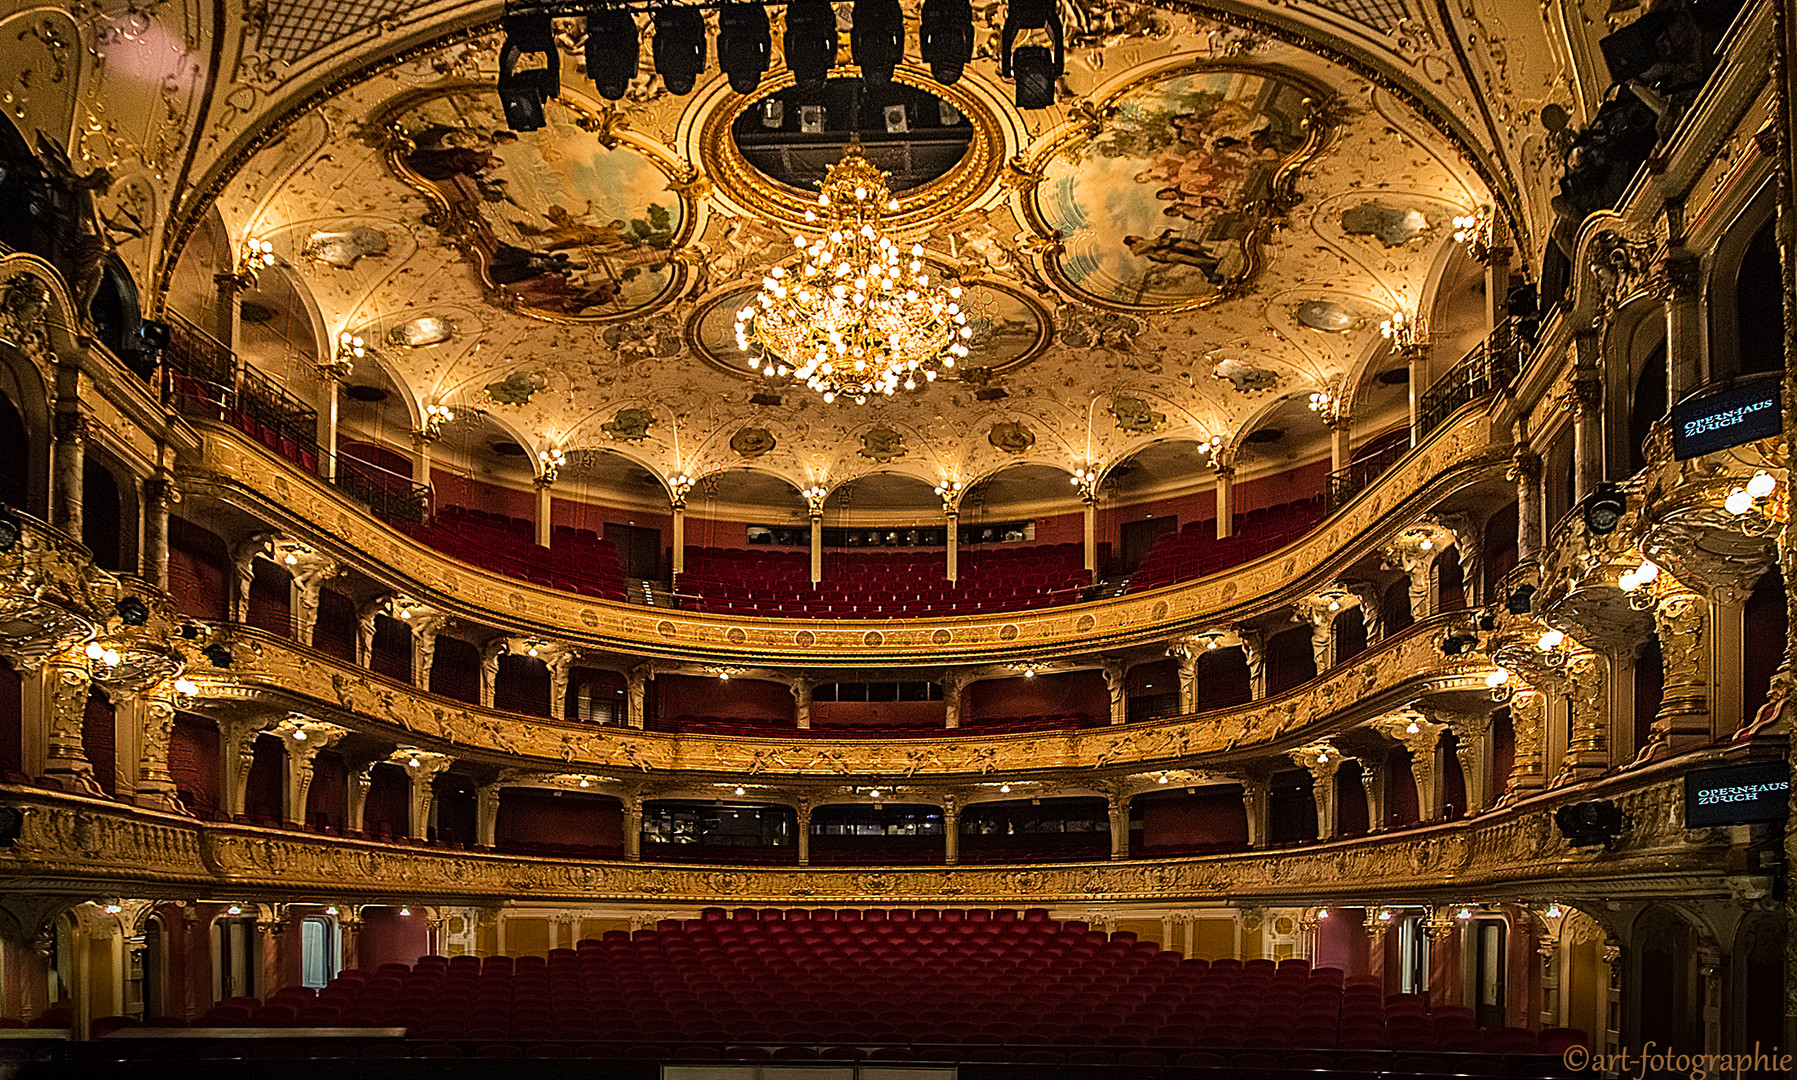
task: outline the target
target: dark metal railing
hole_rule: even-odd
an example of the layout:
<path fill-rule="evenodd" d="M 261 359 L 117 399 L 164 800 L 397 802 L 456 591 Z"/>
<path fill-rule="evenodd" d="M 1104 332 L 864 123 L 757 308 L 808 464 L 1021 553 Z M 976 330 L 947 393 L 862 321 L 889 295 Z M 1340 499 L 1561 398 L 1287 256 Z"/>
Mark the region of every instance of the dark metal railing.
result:
<path fill-rule="evenodd" d="M 1412 448 L 1408 441 L 1397 441 L 1376 452 L 1353 461 L 1345 468 L 1328 474 L 1325 513 L 1334 513 L 1393 466 Z"/>
<path fill-rule="evenodd" d="M 384 518 L 418 524 L 426 524 L 431 516 L 431 489 L 426 485 L 416 483 L 409 477 L 340 453 L 337 458 L 335 475 L 332 481 L 339 490 L 369 505 L 372 512 Z"/>

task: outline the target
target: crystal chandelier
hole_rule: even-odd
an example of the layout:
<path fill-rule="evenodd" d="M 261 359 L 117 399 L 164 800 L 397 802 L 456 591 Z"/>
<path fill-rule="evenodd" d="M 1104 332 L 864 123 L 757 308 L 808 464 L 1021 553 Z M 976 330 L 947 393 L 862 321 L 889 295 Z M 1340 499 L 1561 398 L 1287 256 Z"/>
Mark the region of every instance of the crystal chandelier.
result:
<path fill-rule="evenodd" d="M 750 355 L 750 368 L 770 376 L 793 376 L 832 402 L 841 395 L 862 404 L 871 396 L 919 389 L 966 356 L 973 331 L 960 304 L 961 286 L 933 287 L 921 245 L 913 245 L 908 256 L 881 229 L 882 215 L 899 207 L 886 185 L 887 174 L 873 167 L 852 143 L 842 160 L 828 168 L 816 209 L 805 212 L 807 223 L 821 223 L 818 239 L 794 238 L 801 255 L 770 269 L 755 300 L 738 311 L 735 325 L 737 346 Z"/>

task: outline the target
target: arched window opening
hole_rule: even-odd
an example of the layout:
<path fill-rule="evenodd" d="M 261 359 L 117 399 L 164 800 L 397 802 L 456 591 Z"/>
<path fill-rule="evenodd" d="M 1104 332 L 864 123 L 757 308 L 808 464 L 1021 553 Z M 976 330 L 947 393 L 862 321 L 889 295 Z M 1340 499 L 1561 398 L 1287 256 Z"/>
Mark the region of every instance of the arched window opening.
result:
<path fill-rule="evenodd" d="M 1628 427 L 1629 474 L 1638 472 L 1646 466 L 1645 449 L 1651 425 L 1667 413 L 1669 405 L 1667 398 L 1667 348 L 1663 342 L 1649 355 L 1638 376 L 1631 398 Z"/>

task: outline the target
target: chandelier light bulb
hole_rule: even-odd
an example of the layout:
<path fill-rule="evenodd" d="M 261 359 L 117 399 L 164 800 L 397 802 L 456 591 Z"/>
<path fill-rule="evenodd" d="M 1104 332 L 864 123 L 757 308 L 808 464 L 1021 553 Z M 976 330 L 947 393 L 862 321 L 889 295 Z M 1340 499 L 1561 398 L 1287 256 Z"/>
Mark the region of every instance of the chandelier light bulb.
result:
<path fill-rule="evenodd" d="M 1729 492 L 1723 505 L 1729 514 L 1737 516 L 1745 515 L 1752 510 L 1753 498 L 1744 488 L 1735 488 Z"/>
<path fill-rule="evenodd" d="M 1008 784 L 1000 784 L 1000 793 L 1010 793 L 1012 787 Z"/>
<path fill-rule="evenodd" d="M 117 667 L 121 661 L 120 654 L 115 650 L 108 648 L 104 652 L 101 658 L 103 663 L 110 667 Z"/>
<path fill-rule="evenodd" d="M 1644 559 L 1634 572 L 1637 579 L 1644 584 L 1651 584 L 1659 575 L 1660 571 L 1658 566 L 1650 560 Z"/>
<path fill-rule="evenodd" d="M 294 740 L 302 742 L 307 740 L 307 735 L 304 729 L 296 729 L 293 734 Z"/>
<path fill-rule="evenodd" d="M 106 649 L 97 642 L 89 642 L 84 649 L 84 654 L 91 660 L 100 660 L 103 656 Z"/>
<path fill-rule="evenodd" d="M 1746 486 L 1747 493 L 1754 498 L 1763 498 L 1771 495 L 1776 488 L 1777 481 L 1773 476 L 1764 470 L 1756 471 Z"/>
<path fill-rule="evenodd" d="M 1556 629 L 1549 629 L 1541 634 L 1537 643 L 1538 649 L 1547 652 L 1559 647 L 1565 640 L 1566 634 Z"/>
<path fill-rule="evenodd" d="M 198 694 L 200 689 L 198 685 L 184 676 L 174 679 L 173 688 L 176 693 L 190 697 Z"/>
<path fill-rule="evenodd" d="M 745 788 L 741 786 L 736 786 L 733 793 L 738 796 L 742 796 L 745 795 Z"/>
<path fill-rule="evenodd" d="M 1485 682 L 1488 688 L 1495 689 L 1504 685 L 1509 681 L 1510 674 L 1506 668 L 1499 667 L 1485 677 Z"/>
<path fill-rule="evenodd" d="M 590 787 L 590 780 L 583 776 L 578 782 L 578 786 L 582 788 L 586 788 Z"/>
<path fill-rule="evenodd" d="M 1432 539 L 1426 538 L 1420 542 L 1419 547 L 1421 551 L 1429 551 L 1433 549 L 1433 543 Z"/>
<path fill-rule="evenodd" d="M 1557 904 L 1550 904 L 1545 913 L 1548 918 L 1561 918 L 1563 914 L 1561 907 Z"/>

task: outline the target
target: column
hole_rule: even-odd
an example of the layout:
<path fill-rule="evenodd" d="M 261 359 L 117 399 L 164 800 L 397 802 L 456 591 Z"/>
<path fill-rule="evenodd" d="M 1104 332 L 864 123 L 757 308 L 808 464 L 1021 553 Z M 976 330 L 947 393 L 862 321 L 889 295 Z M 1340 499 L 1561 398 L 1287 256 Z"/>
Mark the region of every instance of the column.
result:
<path fill-rule="evenodd" d="M 334 560 L 309 549 L 304 553 L 297 554 L 297 560 L 289 565 L 290 579 L 290 604 L 299 643 L 309 646 L 313 644 L 323 582 L 340 575 L 342 566 Z"/>
<path fill-rule="evenodd" d="M 413 481 L 428 488 L 431 484 L 431 458 L 429 447 L 435 436 L 425 431 L 413 431 L 412 442 L 415 476 Z"/>
<path fill-rule="evenodd" d="M 1110 858 L 1115 859 L 1127 858 L 1129 854 L 1129 834 L 1128 795 L 1119 789 L 1110 795 L 1109 813 L 1111 848 Z"/>
<path fill-rule="evenodd" d="M 337 455 L 341 380 L 337 373 L 338 369 L 332 365 L 322 365 L 319 369 L 323 391 L 318 420 L 318 438 L 321 452 L 319 464 L 324 479 L 334 483 L 337 473 Z"/>
<path fill-rule="evenodd" d="M 945 845 L 945 864 L 950 866 L 959 864 L 959 799 L 951 794 L 943 799 L 943 822 Z"/>
<path fill-rule="evenodd" d="M 218 301 L 218 321 L 214 332 L 218 341 L 228 349 L 234 349 L 239 339 L 241 309 L 239 301 L 242 293 L 254 287 L 256 283 L 256 275 L 247 265 L 241 271 L 216 273 L 214 277 Z"/>
<path fill-rule="evenodd" d="M 155 475 L 143 480 L 144 532 L 144 545 L 140 567 L 142 576 L 157 587 L 166 591 L 168 584 L 168 535 L 169 507 L 175 492 L 171 474 L 159 468 Z"/>
<path fill-rule="evenodd" d="M 61 388 L 64 378 L 59 369 L 58 379 L 59 385 L 54 423 L 52 523 L 78 541 L 83 537 L 83 502 L 84 456 L 87 420 L 75 402 L 72 385 L 66 394 Z M 67 380 L 72 383 L 76 376 L 70 373 Z"/>
<path fill-rule="evenodd" d="M 820 506 L 809 515 L 809 559 L 810 581 L 814 587 L 822 581 L 823 556 L 823 520 Z"/>
<path fill-rule="evenodd" d="M 1675 241 L 1668 255 L 1659 268 L 1663 287 L 1667 333 L 1668 404 L 1674 404 L 1704 383 L 1702 348 L 1703 323 L 1699 307 L 1700 259 Z M 1669 206 L 1668 217 L 1680 212 Z"/>
<path fill-rule="evenodd" d="M 1083 516 L 1083 566 L 1086 571 L 1096 574 L 1098 569 L 1097 560 L 1097 494 L 1095 489 L 1089 489 L 1082 498 Z"/>
<path fill-rule="evenodd" d="M 1411 769 L 1417 788 L 1419 815 L 1423 821 L 1437 820 L 1442 816 L 1443 786 L 1442 752 L 1439 728 L 1425 728 L 1423 734 L 1405 744 L 1411 758 Z"/>
<path fill-rule="evenodd" d="M 257 533 L 242 540 L 231 550 L 233 571 L 231 601 L 232 620 L 241 623 L 247 621 L 249 601 L 255 575 L 255 560 L 266 552 L 276 534 L 270 533 Z"/>
<path fill-rule="evenodd" d="M 364 829 L 366 801 L 372 784 L 372 770 L 378 762 L 366 762 L 358 768 L 352 765 L 348 783 L 346 811 L 346 831 L 359 832 Z"/>
<path fill-rule="evenodd" d="M 85 755 L 82 739 L 82 726 L 91 683 L 88 666 L 78 649 L 70 648 L 41 667 L 41 684 L 47 721 L 47 734 L 45 774 L 61 780 L 69 790 L 100 797 L 104 794 Z"/>
<path fill-rule="evenodd" d="M 1514 735 L 1514 763 L 1508 785 L 1508 796 L 1522 796 L 1545 788 L 1544 731 L 1545 700 L 1541 692 L 1531 689 L 1517 689 L 1508 703 Z"/>
<path fill-rule="evenodd" d="M 542 547 L 550 547 L 552 537 L 552 489 L 554 481 L 544 477 L 538 477 L 535 481 L 536 502 L 535 519 L 535 543 Z"/>
<path fill-rule="evenodd" d="M 684 574 L 685 522 L 686 509 L 684 498 L 673 503 L 671 511 L 671 572 L 675 575 Z M 814 563 L 817 561 L 814 555 Z"/>
<path fill-rule="evenodd" d="M 1408 384 L 1411 445 L 1416 446 L 1422 439 L 1422 398 L 1429 388 L 1428 351 L 1423 345 L 1408 345 L 1397 350 L 1398 357 L 1404 361 L 1408 371 Z"/>
<path fill-rule="evenodd" d="M 509 642 L 505 637 L 501 637 L 487 643 L 481 650 L 481 662 L 480 705 L 490 709 L 494 707 L 497 675 L 501 656 L 509 652 Z"/>
<path fill-rule="evenodd" d="M 798 676 L 789 684 L 795 703 L 796 728 L 807 731 L 811 726 L 811 714 L 813 682 L 809 677 Z"/>
<path fill-rule="evenodd" d="M 945 512 L 946 526 L 945 547 L 947 580 L 952 584 L 958 581 L 958 511 L 950 509 Z"/>
<path fill-rule="evenodd" d="M 1216 508 L 1216 534 L 1218 539 L 1225 539 L 1233 534 L 1234 501 L 1233 496 L 1234 468 L 1232 464 L 1213 462 L 1212 468 L 1216 478 L 1215 500 Z"/>
<path fill-rule="evenodd" d="M 281 728 L 286 734 L 286 819 L 290 824 L 304 826 L 309 790 L 314 778 L 314 766 L 318 754 L 340 740 L 348 732 L 342 728 L 309 720 L 296 714 Z"/>
<path fill-rule="evenodd" d="M 1347 402 L 1337 402 L 1336 411 L 1325 413 L 1325 422 L 1331 433 L 1331 472 L 1338 472 L 1348 467 L 1352 463 L 1351 440 L 1351 419 L 1345 411 Z"/>
<path fill-rule="evenodd" d="M 626 673 L 627 705 L 626 723 L 632 728 L 641 729 L 645 728 L 648 683 L 652 675 L 652 667 L 646 664 L 637 666 Z"/>
<path fill-rule="evenodd" d="M 1369 832 L 1384 829 L 1386 822 L 1386 794 L 1384 785 L 1388 772 L 1382 763 L 1363 756 L 1359 760 L 1362 789 L 1367 806 Z"/>
<path fill-rule="evenodd" d="M 1574 455 L 1573 498 L 1575 503 L 1581 502 L 1602 483 L 1606 474 L 1603 423 L 1603 407 L 1604 393 L 1600 347 L 1601 333 L 1598 326 L 1592 325 L 1574 331 L 1575 365 L 1571 392 L 1574 430 Z"/>
<path fill-rule="evenodd" d="M 1341 610 L 1340 601 L 1313 596 L 1303 598 L 1294 605 L 1294 618 L 1296 622 L 1309 624 L 1311 628 L 1311 641 L 1316 672 L 1321 675 L 1333 666 L 1334 658 L 1333 622 Z"/>
<path fill-rule="evenodd" d="M 175 712 L 172 685 L 165 681 L 147 692 L 135 702 L 138 728 L 137 769 L 133 784 L 133 800 L 137 805 L 175 813 L 187 814 L 176 794 L 176 786 L 169 771 L 169 749 Z"/>
<path fill-rule="evenodd" d="M 1491 773 L 1493 749 L 1492 722 L 1489 712 L 1479 711 L 1456 716 L 1452 723 L 1456 736 L 1456 752 L 1465 780 L 1467 802 L 1466 813 L 1469 817 L 1488 808 L 1492 801 L 1492 782 Z"/>
<path fill-rule="evenodd" d="M 1313 753 L 1295 751 L 1290 756 L 1294 762 L 1307 770 L 1313 778 L 1313 800 L 1317 823 L 1318 840 L 1324 840 L 1334 837 L 1338 831 L 1337 808 L 1337 775 L 1342 759 L 1338 752 L 1331 752 L 1325 758 Z"/>
<path fill-rule="evenodd" d="M 434 780 L 453 763 L 449 756 L 419 752 L 415 756 L 419 763 L 416 767 L 408 766 L 410 785 L 410 797 L 409 832 L 413 839 L 422 841 L 427 839 L 431 811 L 434 799 Z"/>
<path fill-rule="evenodd" d="M 496 846 L 496 825 L 502 790 L 502 784 L 495 782 L 476 787 L 476 841 L 479 846 L 490 849 Z"/>
<path fill-rule="evenodd" d="M 636 860 L 641 858 L 641 838 L 644 812 L 642 795 L 634 793 L 624 795 L 623 804 L 623 835 L 624 853 L 626 858 Z"/>
<path fill-rule="evenodd" d="M 246 813 L 247 785 L 253 760 L 255 743 L 267 725 L 267 720 L 261 717 L 243 718 L 232 717 L 220 720 L 220 755 L 223 775 L 222 810 L 232 818 Z"/>
<path fill-rule="evenodd" d="M 1672 750 L 1710 741 L 1710 700 L 1712 660 L 1707 601 L 1663 570 L 1653 587 L 1660 595 L 1654 614 L 1664 670 L 1662 703 L 1651 727 L 1653 744 Z"/>
<path fill-rule="evenodd" d="M 539 648 L 539 658 L 545 662 L 550 678 L 550 710 L 551 716 L 565 720 L 575 719 L 568 692 L 571 670 L 575 657 L 573 649 L 555 646 L 546 650 Z"/>
<path fill-rule="evenodd" d="M 1557 782 L 1567 782 L 1597 775 L 1609 767 L 1606 667 L 1603 657 L 1588 649 L 1578 648 L 1570 654 L 1565 668 L 1569 716 L 1569 741 Z"/>
<path fill-rule="evenodd" d="M 1528 448 L 1520 421 L 1517 426 L 1517 448 L 1508 475 L 1516 484 L 1518 523 L 1518 557 L 1520 561 L 1532 561 L 1541 550 L 1544 536 L 1543 509 L 1540 487 L 1543 466 L 1540 457 Z"/>
<path fill-rule="evenodd" d="M 1241 646 L 1250 677 L 1251 700 L 1260 700 L 1265 698 L 1267 694 L 1266 659 L 1264 641 L 1258 632 L 1240 631 Z"/>
<path fill-rule="evenodd" d="M 430 689 L 434 655 L 438 637 L 447 623 L 447 616 L 436 612 L 413 609 L 405 620 L 410 630 L 412 653 L 411 683 L 421 689 Z M 372 646 L 372 629 L 374 624 L 370 621 L 370 643 Z"/>
<path fill-rule="evenodd" d="M 809 844 L 810 828 L 813 806 L 812 799 L 801 799 L 796 803 L 797 843 L 798 866 L 808 866 L 810 857 Z"/>
<path fill-rule="evenodd" d="M 1127 722 L 1126 678 L 1127 666 L 1121 660 L 1104 660 L 1103 668 L 1109 699 L 1110 715 L 1109 720 L 1112 725 L 1120 725 Z"/>
<path fill-rule="evenodd" d="M 1198 662 L 1204 646 L 1191 642 L 1179 642 L 1168 651 L 1178 660 L 1178 675 L 1181 715 L 1188 715 L 1196 711 L 1198 699 Z"/>
<path fill-rule="evenodd" d="M 952 670 L 945 673 L 942 679 L 943 696 L 945 708 L 945 729 L 956 729 L 960 726 L 962 697 L 963 692 L 971 680 L 966 673 Z"/>
<path fill-rule="evenodd" d="M 1256 849 L 1265 848 L 1268 843 L 1269 787 L 1266 779 L 1246 776 L 1241 783 L 1249 846 Z"/>

